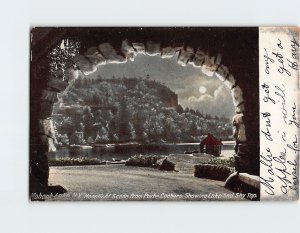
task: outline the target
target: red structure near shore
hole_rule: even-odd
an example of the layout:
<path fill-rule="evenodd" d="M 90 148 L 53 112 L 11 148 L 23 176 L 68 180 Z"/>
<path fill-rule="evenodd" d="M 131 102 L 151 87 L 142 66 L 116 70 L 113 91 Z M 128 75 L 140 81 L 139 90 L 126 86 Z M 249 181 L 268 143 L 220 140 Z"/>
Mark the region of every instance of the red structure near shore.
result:
<path fill-rule="evenodd" d="M 219 157 L 221 153 L 221 146 L 223 145 L 221 141 L 213 136 L 214 135 L 208 134 L 206 138 L 203 139 L 200 143 L 200 152 L 203 153 L 211 154 L 217 157 Z"/>

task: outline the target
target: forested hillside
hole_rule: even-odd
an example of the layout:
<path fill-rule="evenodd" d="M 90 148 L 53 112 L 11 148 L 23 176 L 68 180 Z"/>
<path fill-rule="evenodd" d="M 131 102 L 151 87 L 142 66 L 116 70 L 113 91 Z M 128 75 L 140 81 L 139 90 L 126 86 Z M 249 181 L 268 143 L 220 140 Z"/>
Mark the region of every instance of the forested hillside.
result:
<path fill-rule="evenodd" d="M 217 137 L 223 139 L 229 139 L 232 134 L 232 129 L 230 120 L 219 116 L 213 116 L 189 109 L 183 109 L 178 103 L 178 98 L 176 94 L 163 84 L 149 79 L 133 78 L 120 78 L 104 79 L 100 77 L 96 79 L 86 79 L 80 78 L 76 80 L 72 88 L 65 94 L 60 97 L 59 103 L 55 105 L 53 116 L 57 142 L 58 145 L 104 143 L 127 142 L 132 141 L 144 143 L 163 142 L 198 142 L 202 136 L 211 133 Z"/>

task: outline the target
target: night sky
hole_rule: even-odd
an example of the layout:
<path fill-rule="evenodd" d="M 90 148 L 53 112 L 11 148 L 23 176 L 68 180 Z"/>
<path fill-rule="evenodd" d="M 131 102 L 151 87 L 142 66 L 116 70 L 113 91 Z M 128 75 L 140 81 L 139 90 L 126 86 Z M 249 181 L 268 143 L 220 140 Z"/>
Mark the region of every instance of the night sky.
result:
<path fill-rule="evenodd" d="M 124 76 L 128 78 L 133 77 L 139 77 L 146 78 L 148 74 L 151 80 L 152 79 L 163 83 L 177 94 L 179 102 L 184 108 L 188 107 L 201 112 L 221 116 L 223 115 L 230 118 L 234 115 L 234 108 L 231 95 L 229 90 L 217 77 L 209 77 L 202 73 L 200 68 L 195 68 L 191 65 L 183 66 L 177 64 L 177 57 L 163 59 L 159 56 L 148 56 L 140 54 L 135 57 L 135 60 L 120 64 L 107 64 L 103 66 L 99 66 L 97 71 L 88 77 L 97 78 L 98 74 L 103 78 L 110 78 L 114 76 L 117 78 Z"/>

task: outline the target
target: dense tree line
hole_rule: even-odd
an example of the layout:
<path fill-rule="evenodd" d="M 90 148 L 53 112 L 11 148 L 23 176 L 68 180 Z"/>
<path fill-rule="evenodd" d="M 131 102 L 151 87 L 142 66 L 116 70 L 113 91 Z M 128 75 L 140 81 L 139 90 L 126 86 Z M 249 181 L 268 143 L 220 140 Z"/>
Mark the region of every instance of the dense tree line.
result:
<path fill-rule="evenodd" d="M 164 85 L 158 82 L 147 79 L 129 78 L 120 78 L 104 79 L 100 77 L 96 79 L 78 79 L 68 93 L 61 95 L 59 103 L 55 106 L 53 117 L 55 124 L 57 143 L 61 145 L 72 144 L 112 143 L 117 142 L 126 142 L 133 141 L 146 143 L 159 142 L 198 142 L 202 136 L 211 133 L 217 137 L 223 139 L 229 139 L 232 134 L 232 129 L 230 121 L 224 117 L 212 116 L 208 114 L 203 114 L 198 111 L 187 108 L 183 109 L 182 106 L 177 104 L 177 95 Z"/>

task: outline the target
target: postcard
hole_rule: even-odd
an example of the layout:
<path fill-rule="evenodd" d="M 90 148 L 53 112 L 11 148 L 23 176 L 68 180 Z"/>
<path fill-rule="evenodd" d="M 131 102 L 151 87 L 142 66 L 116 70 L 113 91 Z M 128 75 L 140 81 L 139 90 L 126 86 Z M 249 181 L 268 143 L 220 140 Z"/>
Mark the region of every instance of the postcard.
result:
<path fill-rule="evenodd" d="M 299 28 L 295 27 L 33 27 L 30 33 L 30 106 L 29 196 L 31 201 L 243 201 L 298 200 L 299 194 Z"/>

